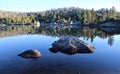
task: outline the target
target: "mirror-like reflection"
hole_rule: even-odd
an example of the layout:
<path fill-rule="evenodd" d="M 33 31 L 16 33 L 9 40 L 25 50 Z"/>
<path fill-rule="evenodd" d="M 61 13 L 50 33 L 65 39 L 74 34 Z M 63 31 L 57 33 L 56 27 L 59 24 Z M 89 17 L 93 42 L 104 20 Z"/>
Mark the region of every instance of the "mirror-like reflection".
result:
<path fill-rule="evenodd" d="M 33 26 L 24 26 L 20 25 L 22 26 L 11 26 L 5 27 L 7 26 L 3 27 L 0 27 L 0 37 L 4 37 L 17 35 L 28 34 L 39 34 L 53 36 L 57 37 L 66 36 L 71 36 L 82 37 L 86 40 L 91 40 L 91 42 L 93 42 L 96 36 L 103 39 L 108 39 L 108 41 L 107 41 L 110 46 L 112 46 L 114 42 L 114 38 L 113 36 L 117 34 L 120 34 L 120 29 L 118 28 L 94 28 L 86 27 L 72 28 L 68 27 L 67 29 L 66 27 L 60 28 L 50 28 L 44 27 L 36 28 Z"/>
<path fill-rule="evenodd" d="M 87 28 L 71 29 L 70 31 L 66 31 L 66 34 L 62 28 L 58 34 L 53 31 L 56 30 L 60 30 L 58 29 L 50 29 L 44 28 L 40 30 L 41 29 L 38 29 L 30 27 L 31 28 L 30 31 L 27 31 L 27 29 L 22 29 L 20 34 L 16 34 L 19 36 L 11 36 L 14 35 L 14 31 L 10 30 L 12 31 L 7 30 L 5 31 L 0 30 L 2 36 L 0 39 L 0 74 L 98 74 L 96 73 L 105 74 L 120 74 L 120 53 L 119 55 L 120 49 L 120 35 L 118 34 L 112 34 L 106 33 L 100 30 L 93 28 L 94 29 Z M 62 36 L 68 36 L 74 35 L 74 36 L 79 38 L 80 40 L 92 45 L 95 47 L 95 52 L 91 54 L 81 54 L 67 55 L 59 52 L 55 54 L 48 50 L 53 46 L 51 44 L 55 42 L 53 41 L 58 41 L 61 37 L 61 36 L 57 35 L 61 33 Z M 18 56 L 17 55 L 22 52 L 26 50 L 27 49 L 36 49 L 41 52 L 42 56 L 35 61 L 32 60 L 34 59 L 25 59 Z M 20 35 L 24 33 L 22 32 L 23 30 L 24 32 L 25 30 L 24 35 Z M 7 32 L 5 33 L 3 35 L 3 32 Z M 8 36 L 7 33 L 9 33 L 10 34 Z M 93 40 L 91 41 L 91 36 Z M 68 30 L 68 28 L 64 29 L 67 30 Z M 15 32 L 19 32 L 19 29 L 18 31 Z M 63 32 L 63 33 L 61 32 L 62 30 Z M 12 35 L 10 35 L 11 32 Z M 78 37 L 77 35 L 78 33 Z"/>

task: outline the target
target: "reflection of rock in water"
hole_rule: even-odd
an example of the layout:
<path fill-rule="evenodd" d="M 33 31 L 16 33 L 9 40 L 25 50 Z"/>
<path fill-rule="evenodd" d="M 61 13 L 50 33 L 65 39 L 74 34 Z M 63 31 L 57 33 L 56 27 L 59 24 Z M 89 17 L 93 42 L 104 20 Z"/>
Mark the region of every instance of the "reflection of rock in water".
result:
<path fill-rule="evenodd" d="M 55 53 L 59 51 L 63 53 L 69 54 L 82 53 L 90 53 L 94 52 L 94 47 L 84 42 L 73 36 L 66 36 L 61 38 L 57 41 L 55 41 L 52 45 L 53 47 L 49 49 L 51 52 Z"/>
<path fill-rule="evenodd" d="M 42 55 L 41 54 L 38 50 L 26 50 L 28 51 L 24 51 L 23 53 L 18 54 L 18 56 L 20 56 L 24 58 L 38 58 Z"/>
<path fill-rule="evenodd" d="M 105 33 L 114 34 L 120 34 L 120 29 L 118 28 L 98 28 L 101 30 L 105 32 Z"/>

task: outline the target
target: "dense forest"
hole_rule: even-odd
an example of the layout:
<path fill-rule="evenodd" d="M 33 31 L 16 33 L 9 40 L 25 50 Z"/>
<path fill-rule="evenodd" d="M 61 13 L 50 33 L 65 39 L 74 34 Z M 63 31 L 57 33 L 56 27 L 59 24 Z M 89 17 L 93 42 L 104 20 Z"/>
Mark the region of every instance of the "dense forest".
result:
<path fill-rule="evenodd" d="M 0 23 L 9 24 L 7 23 L 23 24 L 29 24 L 33 23 L 34 25 L 38 20 L 41 23 L 49 23 L 53 22 L 58 23 L 78 23 L 82 24 L 80 23 L 85 24 L 97 24 L 101 23 L 105 21 L 112 20 L 110 19 L 115 20 L 120 20 L 120 12 L 117 12 L 115 8 L 116 7 L 113 7 L 109 9 L 102 8 L 98 10 L 95 11 L 94 9 L 84 9 L 72 7 L 68 8 L 65 8 L 53 9 L 42 12 L 31 12 L 27 13 L 26 11 L 26 13 L 20 12 L 14 12 L 0 11 Z"/>

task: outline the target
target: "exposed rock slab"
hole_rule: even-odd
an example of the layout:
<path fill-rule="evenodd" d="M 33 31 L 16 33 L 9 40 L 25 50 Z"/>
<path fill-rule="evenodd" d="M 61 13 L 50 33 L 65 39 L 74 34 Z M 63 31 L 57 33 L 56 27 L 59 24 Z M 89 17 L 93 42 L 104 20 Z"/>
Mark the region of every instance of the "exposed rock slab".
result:
<path fill-rule="evenodd" d="M 57 41 L 56 41 L 52 44 L 52 48 L 48 49 L 52 52 L 54 52 L 54 53 L 59 51 L 63 53 L 69 54 L 82 53 L 90 53 L 94 52 L 94 47 L 82 41 L 76 37 L 72 36 L 66 36 L 61 38 Z"/>

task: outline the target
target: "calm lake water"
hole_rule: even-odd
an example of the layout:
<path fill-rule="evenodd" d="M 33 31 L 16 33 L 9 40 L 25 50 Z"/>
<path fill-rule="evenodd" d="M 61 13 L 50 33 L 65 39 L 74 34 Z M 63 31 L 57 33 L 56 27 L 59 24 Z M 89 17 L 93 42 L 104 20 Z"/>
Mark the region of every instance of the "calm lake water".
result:
<path fill-rule="evenodd" d="M 94 53 L 84 54 L 78 54 L 68 55 L 60 52 L 56 53 L 53 53 L 48 49 L 52 47 L 52 43 L 60 38 L 59 36 L 55 36 L 47 34 L 42 32 L 42 34 L 26 34 L 10 36 L 5 37 L 1 36 L 0 41 L 0 74 L 120 74 L 120 34 L 108 35 L 106 37 L 106 34 L 94 35 L 93 38 L 88 38 L 90 37 L 81 35 L 79 38 L 80 39 L 94 46 L 95 47 L 95 51 Z M 42 55 L 40 58 L 36 59 L 28 59 L 17 56 L 20 53 L 29 49 L 36 49 L 40 51 Z M 100 33 L 99 31 L 98 34 Z M 65 35 L 67 35 L 66 33 Z"/>

